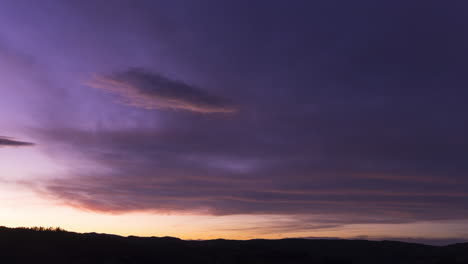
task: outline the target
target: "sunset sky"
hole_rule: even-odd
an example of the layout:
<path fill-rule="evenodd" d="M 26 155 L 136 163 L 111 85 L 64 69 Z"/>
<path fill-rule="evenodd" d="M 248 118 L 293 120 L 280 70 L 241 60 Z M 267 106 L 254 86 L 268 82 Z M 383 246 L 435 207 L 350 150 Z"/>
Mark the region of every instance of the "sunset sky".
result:
<path fill-rule="evenodd" d="M 70 0 L 2 0 L 0 4 L 0 226 L 59 226 L 70 231 L 149 236 L 174 236 L 186 239 L 228 238 L 235 239 L 299 237 L 326 237 L 406 240 L 437 244 L 468 239 L 468 4 L 464 1 L 386 1 L 364 0 L 353 1 L 199 0 L 144 1 Z"/>

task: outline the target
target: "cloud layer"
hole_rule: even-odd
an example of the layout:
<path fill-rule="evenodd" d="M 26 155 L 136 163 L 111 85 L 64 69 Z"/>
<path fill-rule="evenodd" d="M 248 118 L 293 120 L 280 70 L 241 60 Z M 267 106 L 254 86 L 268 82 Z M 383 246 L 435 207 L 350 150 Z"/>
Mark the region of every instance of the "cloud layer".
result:
<path fill-rule="evenodd" d="M 71 162 L 69 174 L 39 183 L 37 188 L 50 197 L 79 208 L 116 213 L 139 211 L 203 213 L 218 215 L 242 214 L 337 215 L 348 223 L 390 222 L 395 223 L 467 218 L 468 157 L 466 87 L 468 83 L 464 70 L 468 54 L 465 47 L 468 41 L 460 38 L 468 29 L 457 21 L 462 15 L 452 15 L 458 8 L 428 4 L 416 20 L 407 10 L 418 10 L 419 6 L 403 1 L 374 5 L 367 1 L 338 8 L 332 4 L 295 3 L 289 4 L 272 1 L 268 7 L 234 1 L 229 4 L 209 5 L 208 10 L 191 11 L 195 6 L 188 5 L 186 14 L 172 25 L 166 44 L 177 66 L 182 65 L 217 90 L 219 96 L 200 88 L 170 79 L 155 72 L 156 66 L 99 76 L 94 85 L 116 93 L 129 104 L 144 108 L 178 109 L 187 111 L 135 112 L 126 109 L 102 119 L 115 121 L 105 125 L 98 124 L 88 129 L 60 126 L 43 129 L 39 132 L 48 146 L 64 156 L 78 156 L 94 165 L 80 167 Z M 232 113 L 237 108 L 223 98 L 233 98 L 242 105 L 242 110 L 228 118 L 220 118 L 216 115 L 194 115 L 189 113 Z"/>
<path fill-rule="evenodd" d="M 299 146 L 289 141 L 287 137 L 280 141 L 264 142 L 255 139 L 254 134 L 246 135 L 231 133 L 231 126 L 219 127 L 221 120 L 211 120 L 209 129 L 207 124 L 187 131 L 174 127 L 144 131 L 107 131 L 93 132 L 72 130 L 50 131 L 44 132 L 44 137 L 49 137 L 73 150 L 105 170 L 76 170 L 68 177 L 43 182 L 35 187 L 48 196 L 79 208 L 105 212 L 119 213 L 131 211 L 177 212 L 200 213 L 220 215 L 239 214 L 318 214 L 341 215 L 343 219 L 340 223 L 402 223 L 426 220 L 461 219 L 468 217 L 468 211 L 463 205 L 468 199 L 465 187 L 468 183 L 463 177 L 468 170 L 468 166 L 454 160 L 426 165 L 425 143 L 405 146 L 401 153 L 389 151 L 383 157 L 379 151 L 390 143 L 381 136 L 370 148 L 363 142 L 357 142 L 361 147 L 336 142 L 333 133 L 327 133 L 315 139 L 302 137 Z M 458 165 L 456 172 L 452 172 L 451 163 Z M 319 142 L 326 145 L 327 149 L 317 148 Z M 408 138 L 407 145 L 416 139 Z"/>
<path fill-rule="evenodd" d="M 468 25 L 464 23 L 467 9 L 464 3 L 427 1 L 423 4 L 412 1 L 343 1 L 339 5 L 334 1 L 256 1 L 140 1 L 120 0 L 113 6 L 95 1 L 45 1 L 41 4 L 0 8 L 0 28 L 9 46 L 33 59 L 35 67 L 4 76 L 19 79 L 1 87 L 15 87 L 2 90 L 2 120 L 16 121 L 20 111 L 26 122 L 11 127 L 35 127 L 21 132 L 41 143 L 41 150 L 68 169 L 27 185 L 55 201 L 86 210 L 115 213 L 134 211 L 197 213 L 220 215 L 242 214 L 329 215 L 325 223 L 307 217 L 300 219 L 308 229 L 353 223 L 402 223 L 448 219 L 466 219 L 468 215 L 468 110 L 467 97 Z M 22 81 L 29 76 L 39 76 L 48 82 L 31 81 L 32 85 Z M 97 75 L 90 85 L 98 89 L 81 85 L 94 73 L 111 73 Z M 3 145 L 13 144 L 11 139 L 2 139 Z M 10 62 L 2 68 L 12 71 Z M 183 76 L 183 82 L 169 76 Z M 109 98 L 118 96 L 120 104 Z M 287 229 L 298 223 L 286 223 Z M 283 229 L 273 224 L 272 230 Z"/>
<path fill-rule="evenodd" d="M 179 81 L 170 79 L 158 73 L 153 73 L 140 68 L 131 68 L 126 71 L 118 72 L 108 75 L 102 75 L 96 76 L 94 80 L 90 85 L 94 87 L 101 88 L 115 93 L 121 96 L 130 105 L 147 109 L 163 109 L 182 110 L 203 113 L 233 113 L 237 111 L 237 107 L 224 98 L 213 95 L 195 86 Z"/>

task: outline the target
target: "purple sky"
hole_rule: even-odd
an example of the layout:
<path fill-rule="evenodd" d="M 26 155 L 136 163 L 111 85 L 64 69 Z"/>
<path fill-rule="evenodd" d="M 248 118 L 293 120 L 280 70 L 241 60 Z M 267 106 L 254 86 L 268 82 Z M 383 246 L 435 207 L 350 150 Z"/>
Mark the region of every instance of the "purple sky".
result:
<path fill-rule="evenodd" d="M 245 1 L 43 1 L 7 0 L 0 3 L 0 154 L 5 163 L 0 178 L 6 189 L 35 193 L 38 199 L 51 200 L 63 206 L 104 215 L 118 215 L 140 212 L 149 214 L 198 215 L 223 219 L 240 216 L 282 216 L 281 221 L 270 220 L 267 229 L 280 234 L 292 229 L 308 232 L 319 229 L 341 231 L 344 236 L 369 234 L 350 234 L 344 227 L 354 225 L 382 226 L 382 236 L 394 235 L 383 226 L 437 223 L 441 231 L 439 238 L 468 238 L 468 233 L 451 232 L 451 224 L 468 227 L 468 120 L 467 113 L 468 5 L 462 1 L 443 2 L 439 1 Z M 420 224 L 418 237 L 430 237 L 431 233 Z M 251 232 L 232 222 L 229 228 Z"/>

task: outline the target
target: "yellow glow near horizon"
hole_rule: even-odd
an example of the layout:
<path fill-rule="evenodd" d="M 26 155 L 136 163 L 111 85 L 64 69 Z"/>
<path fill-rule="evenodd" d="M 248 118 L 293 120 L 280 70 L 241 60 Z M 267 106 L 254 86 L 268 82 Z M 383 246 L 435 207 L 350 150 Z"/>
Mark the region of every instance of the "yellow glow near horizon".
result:
<path fill-rule="evenodd" d="M 228 215 L 222 216 L 183 214 L 160 215 L 148 212 L 137 212 L 121 214 L 110 214 L 86 211 L 71 207 L 64 206 L 58 201 L 47 199 L 41 196 L 21 183 L 25 180 L 40 180 L 49 177 L 55 177 L 64 170 L 33 148 L 8 148 L 8 152 L 0 148 L 0 226 L 17 227 L 30 227 L 34 226 L 59 227 L 70 231 L 107 233 L 127 236 L 131 235 L 144 236 L 172 236 L 184 239 L 214 239 L 218 238 L 233 239 L 250 239 L 257 238 L 274 239 L 290 237 L 333 237 L 350 238 L 365 236 L 369 238 L 390 237 L 394 234 L 401 238 L 401 233 L 408 237 L 421 238 L 433 238 L 468 237 L 468 221 L 440 221 L 399 224 L 353 224 L 313 229 L 287 228 L 299 224 L 294 221 L 295 216 L 285 215 Z M 277 228 L 282 225 L 286 228 Z"/>
<path fill-rule="evenodd" d="M 365 235 L 369 238 L 390 237 L 394 234 L 401 238 L 403 233 L 405 237 L 422 238 L 432 238 L 468 237 L 468 232 L 464 231 L 468 225 L 468 221 L 453 221 L 423 222 L 403 224 L 353 224 L 330 228 L 324 228 L 313 230 L 306 230 L 269 232 L 268 228 L 271 223 L 289 217 L 280 215 L 229 215 L 223 216 L 201 215 L 159 215 L 146 212 L 119 214 L 108 214 L 85 211 L 55 204 L 54 201 L 45 200 L 33 193 L 11 190 L 0 189 L 1 198 L 0 209 L 0 224 L 9 227 L 31 226 L 60 227 L 70 231 L 106 233 L 126 236 L 130 235 L 143 236 L 171 236 L 186 239 L 214 239 L 218 238 L 233 239 L 251 239 L 256 238 L 275 239 L 291 237 L 330 237 L 353 238 Z M 13 199 L 4 200 L 7 196 Z"/>

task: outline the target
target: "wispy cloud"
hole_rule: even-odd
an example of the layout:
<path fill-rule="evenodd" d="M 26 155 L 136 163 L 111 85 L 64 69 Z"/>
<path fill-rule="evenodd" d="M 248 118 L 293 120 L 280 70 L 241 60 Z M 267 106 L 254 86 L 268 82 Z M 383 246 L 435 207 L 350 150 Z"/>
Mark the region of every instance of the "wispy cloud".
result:
<path fill-rule="evenodd" d="M 148 109 L 162 109 L 183 110 L 202 113 L 233 113 L 238 110 L 236 106 L 224 98 L 210 93 L 196 86 L 180 81 L 171 79 L 160 74 L 151 72 L 140 68 L 131 68 L 125 71 L 104 75 L 97 75 L 89 85 L 116 93 L 128 104 L 137 107 Z"/>
<path fill-rule="evenodd" d="M 0 136 L 0 147 L 15 147 L 28 146 L 32 146 L 36 144 L 30 142 L 18 141 L 13 139 L 9 137 Z"/>

